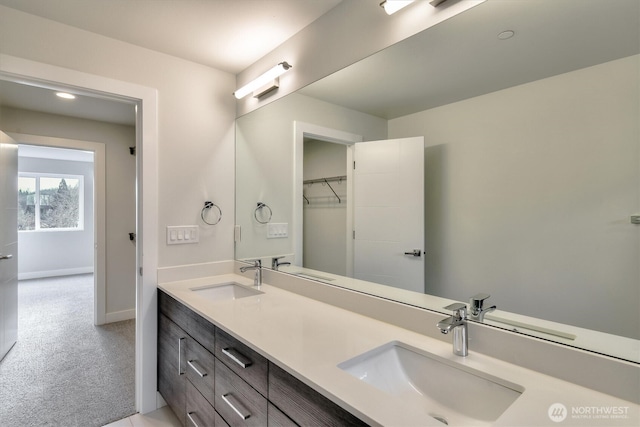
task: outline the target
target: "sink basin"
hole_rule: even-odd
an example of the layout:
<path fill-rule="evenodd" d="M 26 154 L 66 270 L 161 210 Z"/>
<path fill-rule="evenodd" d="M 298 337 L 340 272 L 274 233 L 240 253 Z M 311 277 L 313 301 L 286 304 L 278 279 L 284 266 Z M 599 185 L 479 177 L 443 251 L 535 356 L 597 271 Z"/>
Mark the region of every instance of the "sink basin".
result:
<path fill-rule="evenodd" d="M 218 284 L 195 288 L 191 288 L 190 290 L 197 293 L 202 297 L 213 301 L 232 300 L 262 294 L 264 293 L 260 291 L 234 282 L 229 282 Z"/>
<path fill-rule="evenodd" d="M 341 363 L 338 367 L 359 379 L 414 406 L 423 408 L 427 414 L 448 425 L 477 425 L 488 424 L 496 420 L 524 391 L 523 387 L 399 342 L 393 341 Z"/>

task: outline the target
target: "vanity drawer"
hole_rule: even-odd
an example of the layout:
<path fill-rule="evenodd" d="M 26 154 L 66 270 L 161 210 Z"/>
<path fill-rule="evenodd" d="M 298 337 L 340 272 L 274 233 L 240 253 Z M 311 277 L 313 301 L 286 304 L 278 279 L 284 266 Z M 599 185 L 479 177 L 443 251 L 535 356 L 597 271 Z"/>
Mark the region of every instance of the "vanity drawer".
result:
<path fill-rule="evenodd" d="M 160 313 L 166 316 L 180 327 L 202 345 L 213 353 L 215 346 L 215 326 L 210 322 L 175 299 L 163 291 L 158 289 L 159 309 Z"/>
<path fill-rule="evenodd" d="M 185 306 L 177 301 L 162 290 L 158 289 L 158 300 L 159 312 L 164 315 L 185 330 L 187 330 L 189 321 L 189 314 L 190 310 Z"/>
<path fill-rule="evenodd" d="M 215 427 L 229 427 L 229 423 L 228 425 L 225 420 L 221 417 L 219 413 L 216 410 L 215 415 L 215 424 L 214 422 Z"/>
<path fill-rule="evenodd" d="M 268 360 L 230 335 L 218 328 L 216 331 L 215 356 L 219 359 L 233 371 L 253 387 L 265 396 L 267 396 L 268 390 Z"/>
<path fill-rule="evenodd" d="M 215 425 L 215 411 L 213 407 L 188 380 L 186 382 L 186 426 L 191 427 L 210 427 Z"/>
<path fill-rule="evenodd" d="M 232 371 L 223 363 L 216 359 L 215 386 L 215 408 L 229 425 L 233 427 L 240 426 L 251 426 L 262 427 L 267 425 L 267 399 L 259 393 Z"/>
<path fill-rule="evenodd" d="M 199 392 L 212 404 L 214 403 L 214 385 L 215 359 L 213 355 L 191 337 L 187 337 L 186 366 L 186 375 L 188 379 Z"/>
<path fill-rule="evenodd" d="M 210 352 L 214 354 L 215 344 L 215 332 L 216 328 L 213 323 L 196 313 L 190 310 L 189 311 L 189 322 L 186 331 L 192 337 L 200 344 Z"/>
<path fill-rule="evenodd" d="M 269 363 L 269 401 L 275 405 L 296 423 L 303 426 L 366 426 L 367 424 L 294 377 L 273 363 Z"/>
<path fill-rule="evenodd" d="M 288 417 L 281 411 L 275 406 L 269 402 L 268 407 L 268 427 L 297 427 L 298 425 Z"/>

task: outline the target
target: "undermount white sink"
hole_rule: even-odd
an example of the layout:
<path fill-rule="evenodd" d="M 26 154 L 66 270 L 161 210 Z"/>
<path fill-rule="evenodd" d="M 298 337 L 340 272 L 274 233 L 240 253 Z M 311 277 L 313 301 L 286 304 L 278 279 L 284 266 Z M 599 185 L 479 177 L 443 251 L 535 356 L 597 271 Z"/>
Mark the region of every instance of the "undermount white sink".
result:
<path fill-rule="evenodd" d="M 412 405 L 419 405 L 430 416 L 448 425 L 477 425 L 488 424 L 496 420 L 524 391 L 523 387 L 399 342 L 393 341 L 339 364 L 338 367 L 361 380 Z"/>
<path fill-rule="evenodd" d="M 197 293 L 200 296 L 207 299 L 215 301 L 230 300 L 253 296 L 265 293 L 264 292 L 233 282 L 227 282 L 218 284 L 205 286 L 196 288 L 191 288 L 190 290 Z"/>

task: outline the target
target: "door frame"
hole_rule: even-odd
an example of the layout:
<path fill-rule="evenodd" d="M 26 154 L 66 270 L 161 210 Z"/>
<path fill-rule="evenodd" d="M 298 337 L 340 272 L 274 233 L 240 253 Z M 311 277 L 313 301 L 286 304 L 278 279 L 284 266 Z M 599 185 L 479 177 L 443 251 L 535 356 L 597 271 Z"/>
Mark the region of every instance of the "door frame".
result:
<path fill-rule="evenodd" d="M 105 147 L 103 143 L 62 138 L 7 132 L 19 145 L 24 144 L 69 149 L 74 149 L 94 152 L 93 166 L 94 182 L 93 188 L 94 222 L 93 244 L 95 249 L 94 254 L 94 325 L 102 325 L 106 323 L 106 176 Z"/>
<path fill-rule="evenodd" d="M 158 243 L 158 97 L 156 89 L 110 78 L 33 61 L 0 53 L 0 79 L 52 89 L 70 89 L 81 94 L 136 103 L 136 137 L 137 157 L 136 178 L 138 182 L 137 193 L 137 217 L 136 232 L 138 236 L 136 263 L 138 273 L 136 283 L 136 341 L 135 380 L 136 410 L 144 414 L 157 409 L 157 363 L 156 359 L 157 339 L 157 289 Z"/>
<path fill-rule="evenodd" d="M 353 271 L 353 241 L 349 236 L 353 227 L 353 205 L 349 202 L 352 198 L 352 178 L 353 168 L 348 166 L 353 163 L 353 150 L 348 147 L 363 140 L 363 136 L 331 128 L 299 121 L 294 121 L 293 154 L 294 161 L 293 176 L 293 211 L 292 215 L 294 226 L 293 252 L 294 256 L 293 264 L 302 267 L 303 253 L 303 183 L 304 141 L 305 137 L 312 138 L 323 141 L 347 145 L 347 234 L 347 276 L 351 278 Z"/>

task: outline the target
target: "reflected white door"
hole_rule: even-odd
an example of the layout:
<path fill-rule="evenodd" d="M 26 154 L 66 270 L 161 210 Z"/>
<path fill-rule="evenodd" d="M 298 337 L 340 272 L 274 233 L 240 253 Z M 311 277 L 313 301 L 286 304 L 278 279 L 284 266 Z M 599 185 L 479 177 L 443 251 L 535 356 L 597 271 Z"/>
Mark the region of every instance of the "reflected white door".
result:
<path fill-rule="evenodd" d="M 354 173 L 354 277 L 361 279 L 419 292 L 424 292 L 424 209 L 424 137 L 419 137 L 367 142 L 355 144 L 354 153 L 355 166 Z"/>
<path fill-rule="evenodd" d="M 0 361 L 17 341 L 17 317 L 18 299 L 17 270 L 17 223 L 17 203 L 18 199 L 17 190 L 17 158 L 18 150 L 16 142 L 4 133 L 0 132 Z"/>

